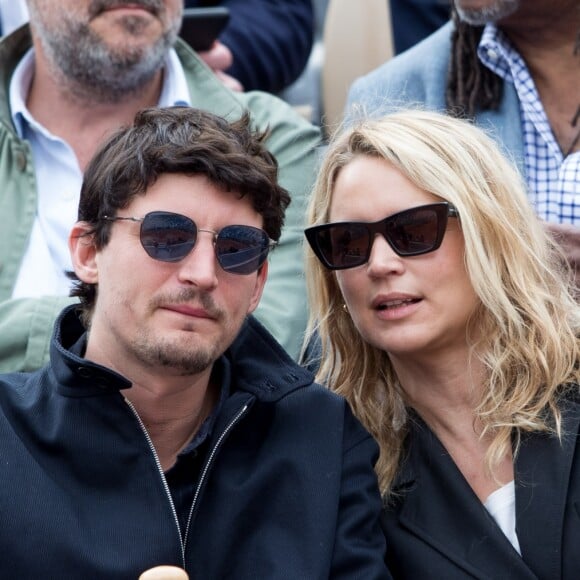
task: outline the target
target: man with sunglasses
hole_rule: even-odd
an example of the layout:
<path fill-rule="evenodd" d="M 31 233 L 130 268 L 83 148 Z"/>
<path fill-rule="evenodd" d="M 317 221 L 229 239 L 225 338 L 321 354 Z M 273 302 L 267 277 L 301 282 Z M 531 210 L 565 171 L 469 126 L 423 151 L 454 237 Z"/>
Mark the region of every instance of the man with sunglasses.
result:
<path fill-rule="evenodd" d="M 278 159 L 280 182 L 289 192 L 295 202 L 290 206 L 264 295 L 256 315 L 293 356 L 298 354 L 307 316 L 302 254 L 304 207 L 314 176 L 320 132 L 285 103 L 270 94 L 254 92 L 239 93 L 229 90 L 179 36 L 184 0 L 27 0 L 31 23 L 0 40 L 0 371 L 34 370 L 46 363 L 52 323 L 63 306 L 69 302 L 70 282 L 65 273 L 72 268 L 66 240 L 75 218 L 84 169 L 100 143 L 121 126 L 130 124 L 136 112 L 145 107 L 185 104 L 236 120 L 248 109 L 257 127 L 270 129 L 266 147 Z"/>
<path fill-rule="evenodd" d="M 80 306 L 67 306 L 56 323 L 49 366 L 34 373 L 0 375 L 0 452 L 5 469 L 0 500 L 0 543 L 3 555 L 2 574 L 12 578 L 136 578 L 146 569 L 167 564 L 184 568 L 193 579 L 362 578 L 369 580 L 389 578 L 384 562 L 384 540 L 378 522 L 381 503 L 373 467 L 378 454 L 375 442 L 352 415 L 346 401 L 313 382 L 311 374 L 294 363 L 263 326 L 252 317 L 267 279 L 269 253 L 279 239 L 289 195 L 277 182 L 277 162 L 265 147 L 265 136 L 250 129 L 248 116 L 231 123 L 201 110 L 180 107 L 142 110 L 132 126 L 114 133 L 85 170 L 78 217 L 69 240 Z"/>

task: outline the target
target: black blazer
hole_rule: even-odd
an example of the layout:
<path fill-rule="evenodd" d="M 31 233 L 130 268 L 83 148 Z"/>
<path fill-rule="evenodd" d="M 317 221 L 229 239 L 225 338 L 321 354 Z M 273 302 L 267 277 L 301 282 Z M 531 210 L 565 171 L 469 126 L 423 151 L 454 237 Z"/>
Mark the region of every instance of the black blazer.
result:
<path fill-rule="evenodd" d="M 408 439 L 407 458 L 395 483 L 395 490 L 401 494 L 395 504 L 383 510 L 382 524 L 387 540 L 387 561 L 394 578 L 459 580 L 469 578 L 523 580 L 577 580 L 580 576 L 580 448 L 578 441 L 580 418 L 580 398 L 565 401 L 563 408 L 563 440 L 539 434 L 526 435 L 515 463 L 516 506 L 516 531 L 522 553 L 520 557 L 473 491 L 441 443 L 421 419 L 415 416 Z"/>

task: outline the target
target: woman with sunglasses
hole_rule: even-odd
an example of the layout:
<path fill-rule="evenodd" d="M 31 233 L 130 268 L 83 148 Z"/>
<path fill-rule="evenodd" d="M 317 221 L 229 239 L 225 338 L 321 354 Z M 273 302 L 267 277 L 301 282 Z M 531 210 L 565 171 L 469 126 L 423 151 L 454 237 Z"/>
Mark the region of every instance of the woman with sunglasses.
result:
<path fill-rule="evenodd" d="M 383 528 L 387 538 L 387 560 L 394 578 L 448 578 L 573 579 L 580 569 L 580 446 L 576 445 L 580 422 L 579 347 L 580 317 L 560 251 L 545 232 L 528 203 L 519 176 L 487 135 L 467 122 L 434 113 L 404 110 L 379 120 L 364 122 L 337 137 L 328 150 L 311 201 L 307 238 L 310 245 L 307 267 L 311 313 L 308 340 L 318 334 L 321 353 L 318 378 L 347 398 L 355 412 L 380 444 L 381 454 L 377 469 L 384 500 Z"/>

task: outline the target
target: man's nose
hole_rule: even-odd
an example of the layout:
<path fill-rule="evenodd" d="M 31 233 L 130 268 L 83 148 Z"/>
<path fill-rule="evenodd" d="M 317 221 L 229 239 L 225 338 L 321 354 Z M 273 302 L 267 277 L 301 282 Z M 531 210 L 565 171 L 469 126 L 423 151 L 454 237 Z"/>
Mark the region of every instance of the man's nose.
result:
<path fill-rule="evenodd" d="M 214 241 L 214 236 L 213 232 L 198 231 L 196 243 L 193 249 L 179 264 L 179 272 L 178 276 L 183 283 L 194 285 L 205 290 L 210 290 L 216 287 L 218 282 L 217 273 L 221 267 L 218 262 L 215 252 Z"/>

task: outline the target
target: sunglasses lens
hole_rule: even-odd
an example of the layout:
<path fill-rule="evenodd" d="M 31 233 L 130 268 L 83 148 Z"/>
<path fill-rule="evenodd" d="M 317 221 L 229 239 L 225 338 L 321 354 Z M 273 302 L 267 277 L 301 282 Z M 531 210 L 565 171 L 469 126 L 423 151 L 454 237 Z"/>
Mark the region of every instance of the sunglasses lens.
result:
<path fill-rule="evenodd" d="M 440 244 L 446 221 L 447 209 L 446 205 L 432 206 L 434 205 L 410 209 L 395 215 L 385 221 L 386 229 L 385 233 L 397 253 L 402 256 L 418 255 L 435 250 Z"/>
<path fill-rule="evenodd" d="M 154 259 L 166 262 L 175 262 L 184 258 L 194 247 L 197 235 L 197 229 L 195 223 L 185 216 L 168 212 L 152 212 L 146 215 L 141 225 L 141 243 L 147 254 Z"/>
<path fill-rule="evenodd" d="M 320 254 L 325 262 L 331 267 L 339 269 L 355 267 L 364 263 L 368 254 L 369 242 L 369 233 L 366 227 L 362 225 L 351 223 L 353 224 L 336 224 L 320 230 L 316 234 L 316 242 Z"/>
<path fill-rule="evenodd" d="M 223 228 L 219 233 L 215 244 L 216 254 L 221 267 L 228 272 L 239 274 L 249 274 L 258 270 L 266 259 L 269 251 L 269 238 L 265 231 L 250 226 L 234 225 Z"/>

